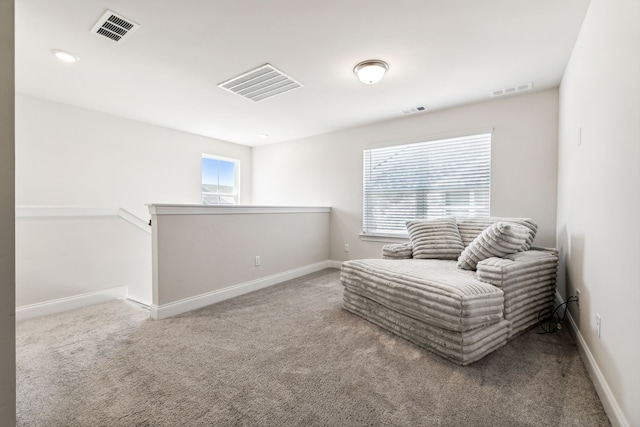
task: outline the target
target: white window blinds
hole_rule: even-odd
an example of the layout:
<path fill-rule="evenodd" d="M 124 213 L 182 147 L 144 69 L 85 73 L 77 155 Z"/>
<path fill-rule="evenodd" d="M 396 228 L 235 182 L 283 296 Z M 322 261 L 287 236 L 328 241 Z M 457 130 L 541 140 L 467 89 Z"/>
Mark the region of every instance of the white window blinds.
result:
<path fill-rule="evenodd" d="M 489 216 L 490 202 L 491 158 L 491 133 L 365 150 L 364 155 L 364 202 L 363 235 L 383 235 L 406 236 L 405 221 L 413 219 L 427 219 L 454 215 L 475 216 Z"/>

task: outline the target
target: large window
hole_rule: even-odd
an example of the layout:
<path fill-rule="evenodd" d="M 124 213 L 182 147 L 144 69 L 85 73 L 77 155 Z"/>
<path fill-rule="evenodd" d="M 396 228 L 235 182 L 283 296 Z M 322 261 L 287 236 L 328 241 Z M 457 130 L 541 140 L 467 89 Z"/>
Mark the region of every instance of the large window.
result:
<path fill-rule="evenodd" d="M 491 133 L 364 150 L 364 192 L 363 235 L 377 235 L 406 236 L 405 221 L 415 219 L 426 219 L 454 215 L 477 216 L 489 216 L 490 200 L 491 157 Z"/>
<path fill-rule="evenodd" d="M 239 161 L 234 159 L 229 159 L 203 154 L 202 159 L 202 202 L 206 205 L 231 204 L 233 205 L 238 204 L 239 196 Z"/>

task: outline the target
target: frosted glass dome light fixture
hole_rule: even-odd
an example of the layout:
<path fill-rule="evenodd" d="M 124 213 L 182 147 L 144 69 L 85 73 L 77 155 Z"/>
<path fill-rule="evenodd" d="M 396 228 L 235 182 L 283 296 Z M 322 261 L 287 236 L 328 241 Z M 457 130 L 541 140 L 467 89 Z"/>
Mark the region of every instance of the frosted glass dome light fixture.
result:
<path fill-rule="evenodd" d="M 367 84 L 374 84 L 380 81 L 384 76 L 384 75 L 389 68 L 388 64 L 386 62 L 379 60 L 367 60 L 362 62 L 361 62 L 354 67 L 354 72 L 358 77 L 361 82 Z"/>

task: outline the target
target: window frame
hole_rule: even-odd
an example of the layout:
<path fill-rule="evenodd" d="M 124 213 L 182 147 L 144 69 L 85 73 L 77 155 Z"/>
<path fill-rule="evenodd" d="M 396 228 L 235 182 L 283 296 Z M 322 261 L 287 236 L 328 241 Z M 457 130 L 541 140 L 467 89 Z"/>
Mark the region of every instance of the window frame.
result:
<path fill-rule="evenodd" d="M 466 140 L 472 141 L 477 140 L 486 142 L 487 146 L 480 150 L 485 157 L 485 163 L 477 167 L 483 173 L 479 176 L 485 181 L 478 191 L 482 191 L 485 200 L 480 211 L 475 207 L 476 212 L 459 213 L 461 207 L 448 202 L 449 194 L 446 190 L 441 198 L 445 201 L 441 208 L 447 211 L 458 210 L 452 215 L 459 215 L 485 217 L 490 216 L 491 201 L 492 147 L 493 129 L 483 129 L 459 134 L 433 137 L 410 141 L 384 144 L 378 144 L 363 149 L 362 192 L 362 230 L 360 234 L 361 240 L 369 241 L 392 242 L 406 241 L 408 237 L 406 230 L 398 228 L 397 215 L 390 214 L 390 218 L 396 217 L 395 229 L 390 229 L 386 232 L 378 231 L 379 219 L 384 217 L 380 215 L 371 214 L 373 209 L 381 210 L 380 206 L 371 201 L 372 195 L 371 183 L 376 184 L 375 180 L 368 179 L 367 174 L 371 175 L 371 170 L 367 171 L 368 160 L 366 157 L 374 152 L 399 152 L 421 146 L 427 147 L 432 143 L 437 144 L 462 142 Z M 440 217 L 453 214 L 422 216 L 418 216 L 416 211 L 419 207 L 415 206 L 413 211 L 408 210 L 407 219 L 419 219 Z M 442 164 L 453 161 L 450 154 L 461 155 L 460 151 L 455 149 L 451 150 L 447 148 L 441 151 L 448 156 L 442 160 Z M 426 198 L 430 191 L 423 189 L 414 193 L 416 198 L 421 197 Z M 402 180 L 402 183 L 415 184 L 420 181 L 411 178 Z M 450 168 L 454 173 L 450 176 L 455 176 L 455 169 Z M 424 187 L 430 187 L 425 180 Z M 465 179 L 461 179 L 460 183 L 465 183 Z M 426 153 L 430 150 L 423 148 Z M 450 181 L 457 184 L 456 180 Z"/>

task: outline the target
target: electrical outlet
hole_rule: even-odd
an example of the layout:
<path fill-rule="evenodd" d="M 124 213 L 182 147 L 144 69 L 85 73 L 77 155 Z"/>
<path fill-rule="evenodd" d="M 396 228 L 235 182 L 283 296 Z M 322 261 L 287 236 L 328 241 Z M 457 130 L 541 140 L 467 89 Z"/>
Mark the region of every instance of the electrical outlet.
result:
<path fill-rule="evenodd" d="M 260 266 L 261 264 L 261 260 L 260 256 L 256 256 L 255 259 L 255 266 Z"/>
<path fill-rule="evenodd" d="M 575 295 L 577 299 L 576 304 L 579 311 L 580 309 L 580 305 L 581 291 L 578 289 L 576 289 L 575 293 L 577 294 Z"/>
<path fill-rule="evenodd" d="M 348 252 L 350 251 L 350 247 L 348 243 L 345 243 L 344 246 L 344 252 Z"/>
<path fill-rule="evenodd" d="M 595 316 L 596 330 L 596 334 L 599 339 L 601 336 L 601 317 L 597 312 Z"/>

